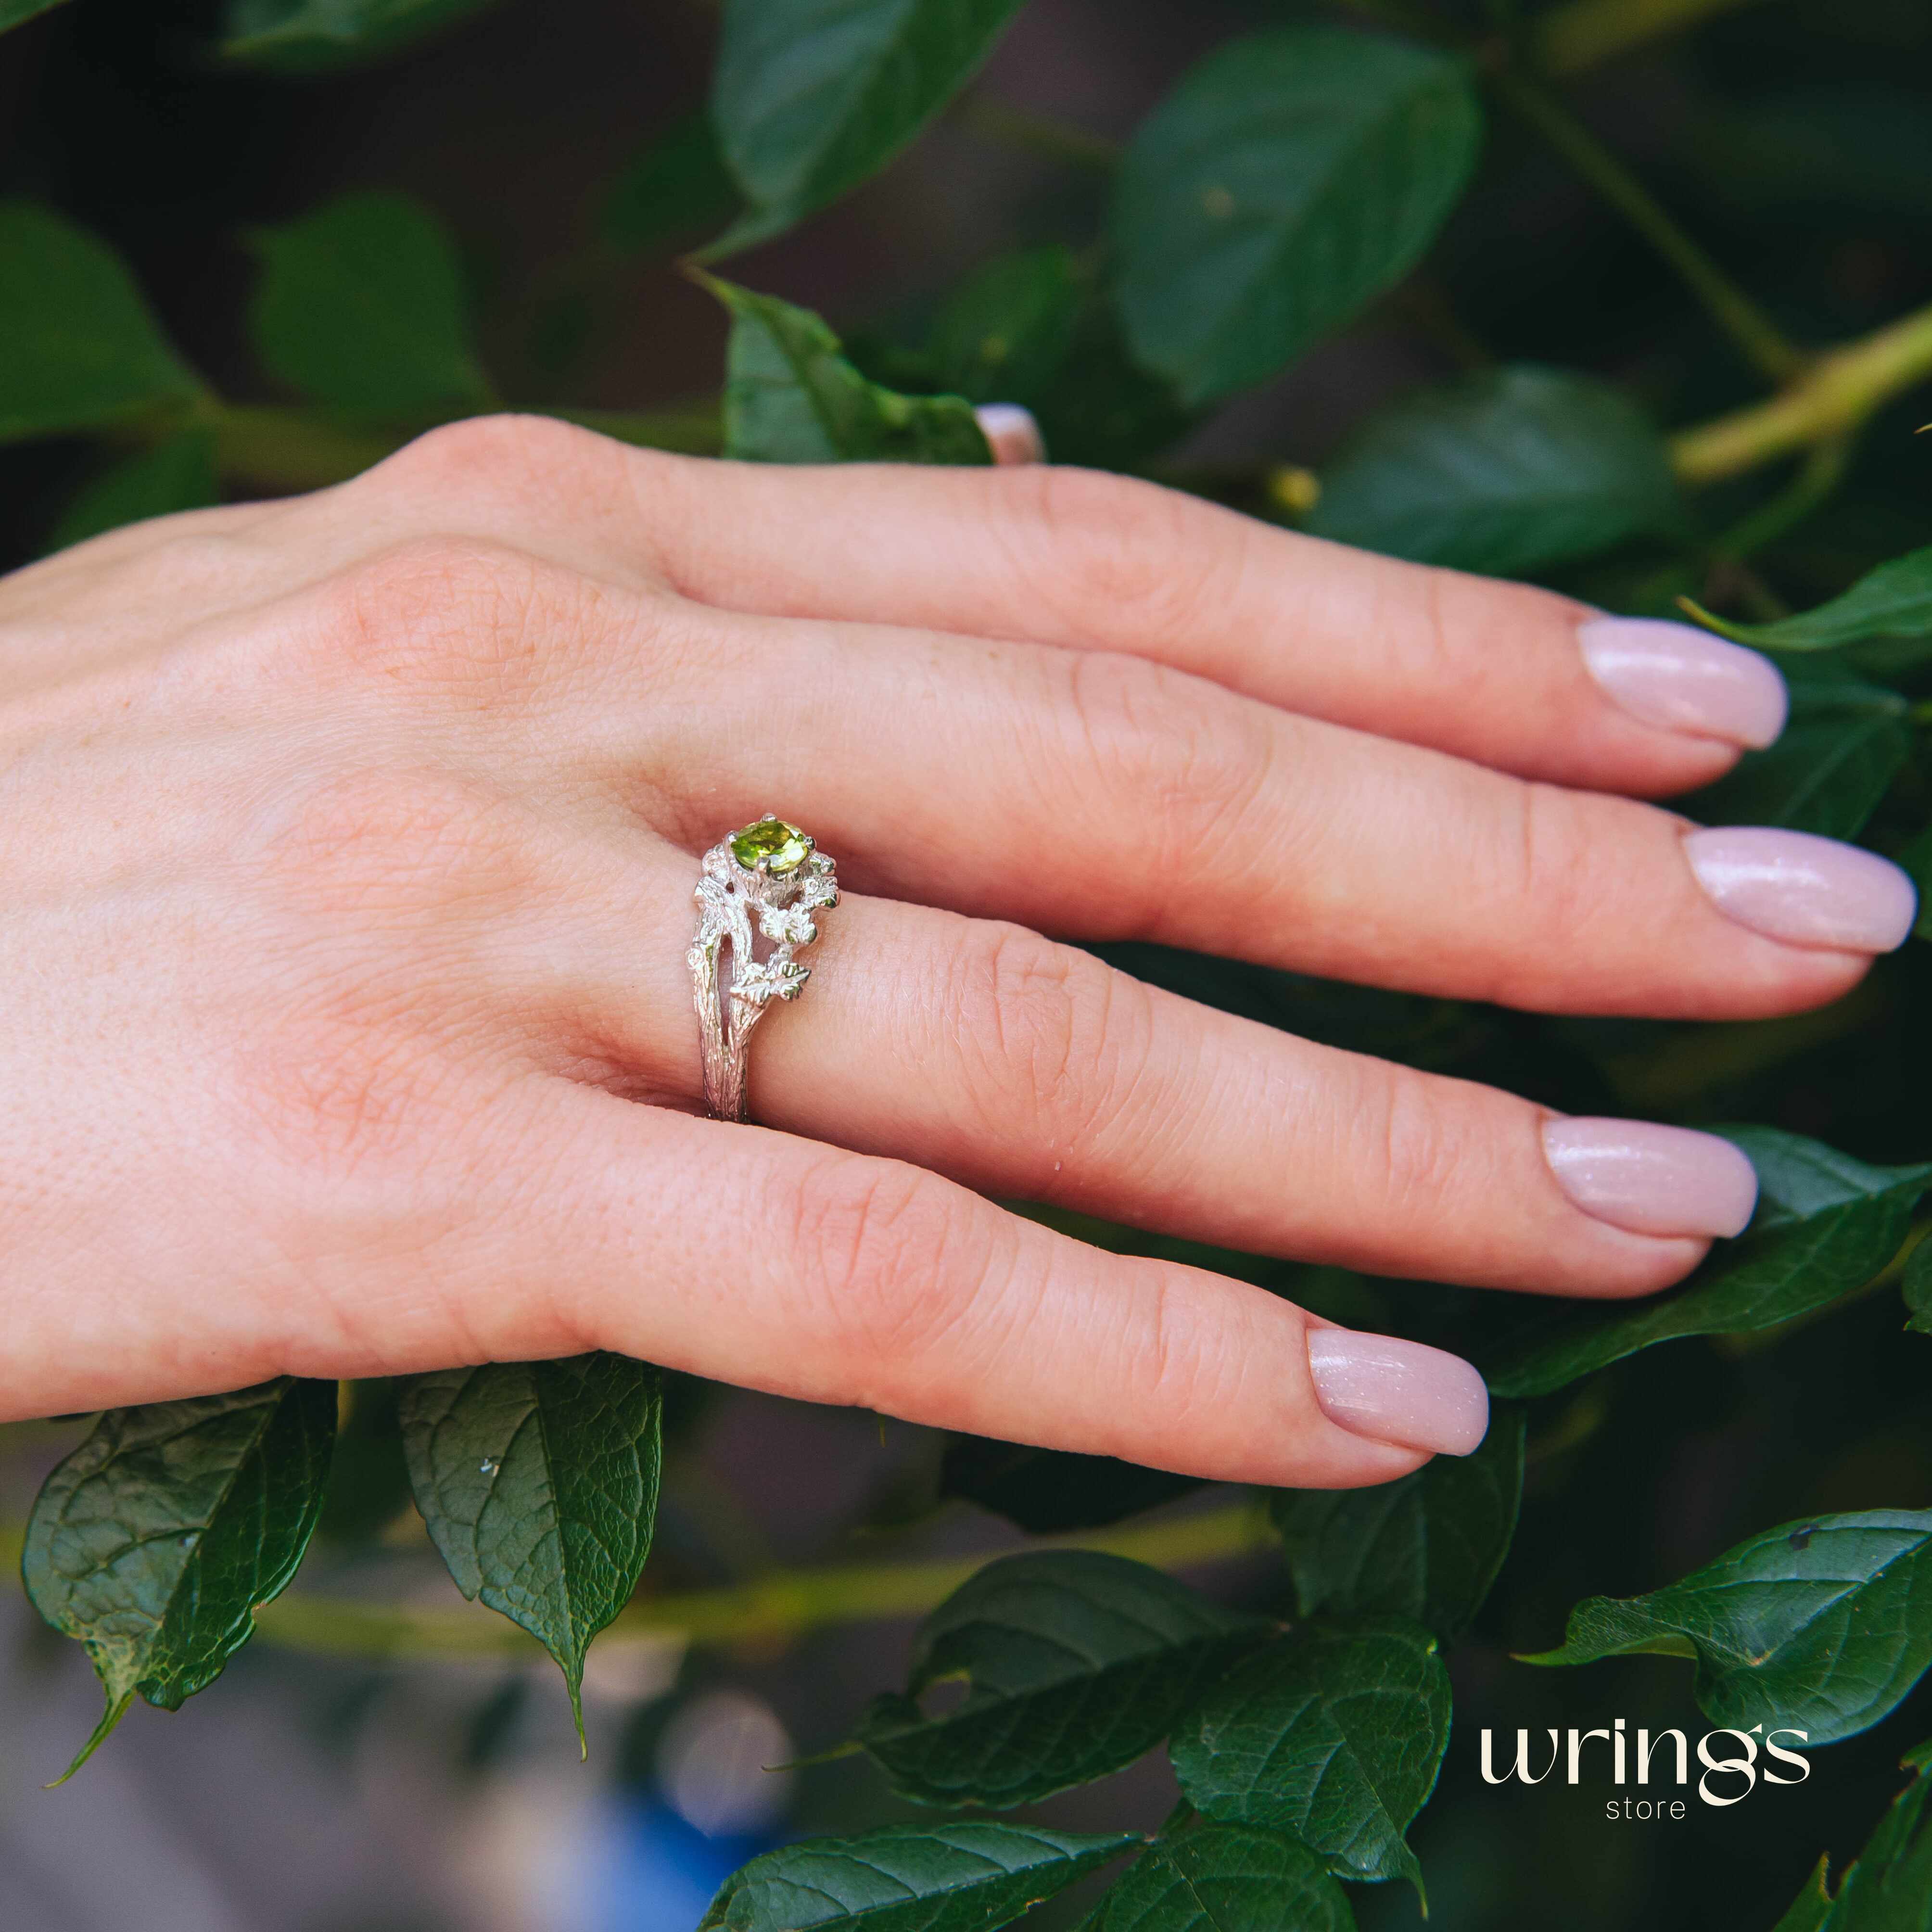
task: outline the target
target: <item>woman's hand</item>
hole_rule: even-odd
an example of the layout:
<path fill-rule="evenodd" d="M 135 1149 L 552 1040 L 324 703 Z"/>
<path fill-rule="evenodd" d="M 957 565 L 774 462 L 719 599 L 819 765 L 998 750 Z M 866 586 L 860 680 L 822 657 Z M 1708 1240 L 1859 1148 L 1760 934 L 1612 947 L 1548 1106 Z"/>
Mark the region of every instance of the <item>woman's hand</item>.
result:
<path fill-rule="evenodd" d="M 548 422 L 506 418 L 439 430 L 353 483 L 302 500 L 175 518 L 97 540 L 0 582 L 0 958 L 8 992 L 0 1154 L 0 1417 L 75 1410 L 241 1386 L 279 1372 L 352 1377 L 608 1347 L 710 1376 L 1004 1437 L 1275 1485 L 1376 1483 L 1480 1438 L 1482 1384 L 1453 1356 L 1325 1326 L 1269 1294 L 1195 1270 L 1100 1252 L 1000 1210 L 984 1194 L 1049 1202 L 1244 1249 L 1505 1288 L 1630 1296 L 1673 1282 L 1750 1213 L 1750 1171 L 1726 1142 L 1659 1127 L 1560 1120 L 1510 1095 L 1315 1046 L 1145 987 L 1062 941 L 1137 938 L 1381 986 L 1552 1010 L 1722 1018 L 1789 1012 L 1841 994 L 1912 921 L 1904 877 L 1869 854 L 1784 832 L 1697 832 L 1641 798 L 1705 783 L 1779 728 L 1783 688 L 1762 659 L 1680 627 L 1607 622 L 1554 595 L 1394 563 L 1291 536 L 1144 484 L 1071 471 L 758 469 L 639 453 Z M 750 1127 L 700 1118 L 698 1028 L 685 963 L 699 852 L 769 810 L 812 831 L 848 890 L 812 955 L 812 986 L 752 1044 Z"/>

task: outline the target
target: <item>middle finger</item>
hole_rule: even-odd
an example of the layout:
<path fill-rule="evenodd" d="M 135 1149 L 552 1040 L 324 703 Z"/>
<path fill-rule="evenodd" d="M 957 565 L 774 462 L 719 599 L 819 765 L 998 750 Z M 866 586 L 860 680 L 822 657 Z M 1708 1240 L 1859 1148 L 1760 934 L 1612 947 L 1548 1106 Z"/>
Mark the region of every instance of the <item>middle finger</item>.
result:
<path fill-rule="evenodd" d="M 1870 853 L 1790 832 L 1701 831 L 1655 806 L 1519 779 L 1445 754 L 1283 712 L 1185 673 L 1125 657 L 892 628 L 704 612 L 703 661 L 668 707 L 658 681 L 643 705 L 596 692 L 597 717 L 584 724 L 618 782 L 640 764 L 696 765 L 668 829 L 695 850 L 730 825 L 776 809 L 810 826 L 856 887 L 1085 939 L 1143 939 L 1367 984 L 1542 1010 L 1717 1019 L 1785 1013 L 1837 998 L 1910 930 L 1915 902 L 1904 874 Z M 661 735 L 670 719 L 679 739 L 675 760 L 638 734 Z"/>

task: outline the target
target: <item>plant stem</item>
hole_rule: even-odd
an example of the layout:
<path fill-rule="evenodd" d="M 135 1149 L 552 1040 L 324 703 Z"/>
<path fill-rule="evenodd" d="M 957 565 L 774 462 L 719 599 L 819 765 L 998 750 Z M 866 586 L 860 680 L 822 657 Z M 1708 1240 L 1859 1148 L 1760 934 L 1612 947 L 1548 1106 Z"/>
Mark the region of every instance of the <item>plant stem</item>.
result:
<path fill-rule="evenodd" d="M 1645 40 L 1684 29 L 1708 17 L 1748 4 L 1748 0 L 1570 0 L 1546 14 L 1537 25 L 1532 42 L 1539 64 L 1545 70 L 1559 76 L 1576 74 L 1617 56 Z"/>
<path fill-rule="evenodd" d="M 787 1638 L 826 1624 L 872 1622 L 920 1615 L 938 1604 L 989 1560 L 986 1555 L 902 1564 L 838 1567 L 776 1573 L 735 1586 L 634 1600 L 609 1628 L 600 1642 L 724 1645 Z M 524 1654 L 535 1652 L 532 1642 L 504 1620 L 470 1610 L 376 1605 L 292 1591 L 257 1612 L 257 1630 L 272 1642 L 345 1656 Z M 1258 1503 L 1244 1502 L 1192 1516 L 1092 1536 L 1037 1540 L 1027 1546 L 1096 1549 L 1169 1570 L 1228 1559 L 1267 1546 L 1273 1534 Z"/>
<path fill-rule="evenodd" d="M 607 1630 L 599 1642 L 650 1646 L 688 1642 L 723 1646 L 789 1637 L 824 1624 L 880 1621 L 918 1615 L 934 1607 L 990 1560 L 985 1553 L 974 1557 L 777 1572 L 736 1586 L 636 1600 Z M 293 1589 L 256 1612 L 256 1631 L 266 1640 L 290 1648 L 343 1658 L 540 1656 L 534 1640 L 495 1613 L 470 1606 L 434 1606 L 374 1603 Z M 1106 1552 L 1168 1570 L 1240 1558 L 1268 1546 L 1274 1538 L 1263 1506 L 1255 1499 L 1163 1522 L 1085 1536 L 1033 1540 L 1028 1548 L 1076 1548 Z M 0 1524 L 0 1565 L 16 1576 L 22 1535 L 16 1526 Z"/>
<path fill-rule="evenodd" d="M 1605 201 L 1618 210 L 1674 268 L 1718 326 L 1754 368 L 1773 383 L 1784 383 L 1800 372 L 1805 359 L 1756 305 L 1678 225 L 1622 163 L 1550 93 L 1517 71 L 1504 66 L 1490 76 L 1498 96 L 1549 142 Z"/>
<path fill-rule="evenodd" d="M 1801 523 L 1828 498 L 1843 478 L 1848 466 L 1855 438 L 1849 434 L 1833 437 L 1813 447 L 1788 484 L 1769 500 L 1717 538 L 1711 548 L 1718 557 L 1733 562 L 1748 559 Z"/>
<path fill-rule="evenodd" d="M 1857 429 L 1873 412 L 1897 395 L 1932 376 L 1932 307 L 1928 307 L 1860 340 L 1819 356 L 1779 395 L 1681 433 L 1672 440 L 1672 461 L 1681 479 L 1694 485 L 1720 481 Z"/>

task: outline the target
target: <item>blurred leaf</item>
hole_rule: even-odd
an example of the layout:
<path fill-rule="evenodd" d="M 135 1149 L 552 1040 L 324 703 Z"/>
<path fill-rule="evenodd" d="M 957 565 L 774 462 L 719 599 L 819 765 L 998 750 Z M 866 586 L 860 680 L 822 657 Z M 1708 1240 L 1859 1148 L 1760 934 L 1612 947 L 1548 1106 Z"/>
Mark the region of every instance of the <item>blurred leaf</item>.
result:
<path fill-rule="evenodd" d="M 1420 1624 L 1446 1640 L 1460 1634 L 1480 1608 L 1509 1549 L 1516 1522 L 1522 1484 L 1525 1418 L 1520 1408 L 1502 1408 L 1492 1414 L 1488 1434 L 1477 1452 L 1466 1457 L 1436 1456 L 1413 1474 L 1390 1483 L 1350 1491 L 1276 1491 L 1270 1499 L 1303 1618 L 1400 1617 Z"/>
<path fill-rule="evenodd" d="M 0 32 L 22 24 L 62 3 L 62 0 L 0 0 Z"/>
<path fill-rule="evenodd" d="M 1675 801 L 1676 808 L 1706 824 L 1781 826 L 1838 839 L 1852 839 L 1866 824 L 1910 757 L 1913 742 L 1906 700 L 1895 692 L 1846 678 L 1795 676 L 1790 679 L 1790 718 L 1778 742 L 1766 750 L 1746 753 L 1729 773 L 1714 784 Z"/>
<path fill-rule="evenodd" d="M 400 1421 L 413 1492 L 430 1534 L 463 1595 L 500 1611 L 540 1640 L 562 1670 L 582 1738 L 580 1694 L 585 1653 L 592 1640 L 629 1601 L 650 1549 L 661 1470 L 661 1383 L 655 1367 L 613 1353 L 596 1352 L 565 1360 L 446 1371 L 412 1378 L 401 1397 Z"/>
<path fill-rule="evenodd" d="M 1406 1876 L 1421 1890 L 1420 1870 L 1403 1834 L 1432 1791 L 1448 1739 L 1452 1694 L 1435 1636 L 1415 1625 L 1389 1622 L 1338 1629 L 1300 1629 L 1244 1661 L 1210 1688 L 1178 1728 L 1169 1750 L 1184 1797 L 1204 1815 L 1222 1822 L 1266 1826 L 1298 1839 L 1342 1877 L 1374 1882 Z"/>
<path fill-rule="evenodd" d="M 1907 1330 L 1932 1336 L 1932 1243 L 1922 1238 L 1913 1250 L 1905 1268 L 1901 1282 L 1902 1294 L 1908 1310 Z"/>
<path fill-rule="evenodd" d="M 890 1827 L 850 1838 L 808 1839 L 755 1857 L 727 1880 L 700 1923 L 698 1932 L 809 1932 L 820 1927 L 851 1932 L 980 1932 L 1003 1925 L 1141 1841 L 1132 1832 L 1092 1836 L 988 1821 Z"/>
<path fill-rule="evenodd" d="M 284 1378 L 239 1392 L 106 1411 L 43 1485 L 28 1522 L 21 1571 L 31 1600 L 50 1625 L 82 1642 L 106 1691 L 101 1722 L 63 1776 L 70 1777 L 115 1728 L 136 1696 L 171 1711 L 213 1681 L 253 1632 L 254 1610 L 280 1594 L 294 1576 L 314 1532 L 323 1498 L 335 1430 L 338 1388 L 334 1382 Z"/>
<path fill-rule="evenodd" d="M 351 410 L 402 412 L 450 405 L 487 405 L 490 391 L 472 348 L 461 272 L 454 243 L 436 215 L 412 196 L 379 190 L 346 194 L 286 226 L 257 230 L 253 238 L 264 269 L 249 313 L 254 341 L 265 367 L 313 400 Z"/>
<path fill-rule="evenodd" d="M 298 74 L 331 71 L 382 58 L 494 4 L 495 0 L 227 0 L 226 34 L 220 51 L 232 60 L 277 71 Z"/>
<path fill-rule="evenodd" d="M 1113 227 L 1124 262 L 1120 297 L 1130 344 L 1144 364 L 1174 381 L 1184 401 L 1200 403 L 1269 377 L 1406 274 L 1423 254 L 1461 194 L 1480 147 L 1482 115 L 1462 63 L 1408 43 L 1312 26 L 1260 34 L 1222 44 L 1193 68 L 1136 132 L 1120 182 Z"/>
<path fill-rule="evenodd" d="M 400 1384 L 394 1378 L 381 1378 L 345 1384 L 326 1502 L 317 1529 L 318 1539 L 350 1545 L 366 1544 L 397 1521 L 412 1507 L 412 1491 L 400 1427 Z"/>
<path fill-rule="evenodd" d="M 1341 1888 L 1304 1846 L 1278 1833 L 1246 1825 L 1210 1823 L 1154 1844 L 1109 1890 L 1078 1932 L 1354 1932 L 1354 1921 Z"/>
<path fill-rule="evenodd" d="M 92 235 L 38 203 L 0 201 L 0 441 L 74 431 L 117 422 L 167 406 L 190 404 L 202 394 L 201 383 L 166 339 L 130 272 L 118 256 Z"/>
<path fill-rule="evenodd" d="M 1522 1660 L 1538 1665 L 1577 1665 L 1635 1652 L 1695 1658 L 1696 1702 L 1714 1725 L 1796 1730 L 1814 1748 L 1856 1736 L 1889 1714 L 1932 1663 L 1932 1512 L 1875 1510 L 1784 1523 L 1740 1543 L 1714 1563 L 1665 1588 L 1632 1599 L 1589 1598 L 1573 1609 L 1562 1646 Z"/>
<path fill-rule="evenodd" d="M 1929 826 L 1895 855 L 1897 862 L 1909 874 L 1918 890 L 1918 911 L 1913 932 L 1919 938 L 1932 938 L 1932 826 Z"/>
<path fill-rule="evenodd" d="M 956 1434 L 946 1444 L 940 1484 L 940 1495 L 965 1498 L 1007 1518 L 1030 1534 L 1045 1534 L 1106 1526 L 1198 1489 L 1202 1480 L 1143 1467 L 1108 1457 L 1039 1449 Z"/>
<path fill-rule="evenodd" d="M 47 551 L 58 550 L 116 528 L 170 513 L 208 506 L 220 500 L 212 434 L 206 431 L 188 430 L 121 461 L 86 485 L 68 507 L 47 542 Z"/>
<path fill-rule="evenodd" d="M 598 213 L 598 230 L 613 246 L 627 251 L 644 252 L 714 230 L 731 218 L 742 206 L 742 196 L 724 162 L 710 116 L 703 111 L 683 117 L 633 160 L 611 183 Z"/>
<path fill-rule="evenodd" d="M 723 406 L 725 454 L 737 459 L 798 464 L 865 460 L 985 464 L 991 454 L 968 403 L 956 397 L 907 397 L 869 382 L 839 354 L 839 341 L 817 315 L 706 274 L 699 278 L 728 308 L 733 317 Z"/>
<path fill-rule="evenodd" d="M 928 348 L 943 385 L 974 401 L 1015 400 L 1031 406 L 1060 376 L 1072 350 L 1076 328 L 1089 292 L 1071 249 L 1055 244 L 999 257 L 961 286 L 938 311 L 930 332 Z"/>
<path fill-rule="evenodd" d="M 1120 1769 L 1161 1742 L 1200 1689 L 1266 1630 L 1257 1620 L 1231 1614 L 1158 1570 L 1109 1555 L 1084 1551 L 1040 1551 L 1004 1557 L 986 1565 L 924 1620 L 916 1641 L 907 1694 L 877 1697 L 862 1715 L 855 1735 L 902 1795 L 924 1803 L 1003 1807 L 1028 1803 Z M 919 1702 L 935 1688 L 956 1680 L 968 1687 L 964 1700 L 928 1716 Z"/>
<path fill-rule="evenodd" d="M 1834 237 L 1864 214 L 1918 225 L 1932 200 L 1932 133 L 1923 94 L 1904 88 L 1838 86 L 1795 89 L 1738 105 L 1713 99 L 1685 129 L 1692 159 L 1728 214 L 1772 222 L 1788 246 L 1796 218 L 1821 217 Z"/>
<path fill-rule="evenodd" d="M 1680 1287 L 1640 1302 L 1601 1306 L 1539 1324 L 1509 1346 L 1485 1372 L 1492 1394 L 1523 1398 L 1546 1394 L 1613 1361 L 1660 1342 L 1696 1334 L 1746 1332 L 1774 1326 L 1869 1282 L 1895 1255 L 1910 1226 L 1912 1208 L 1932 1178 L 1932 1166 L 1873 1168 L 1816 1142 L 1766 1128 L 1719 1129 L 1751 1158 L 1761 1182 L 1759 1207 L 1751 1226 L 1736 1242 L 1718 1242 L 1701 1267 Z"/>
<path fill-rule="evenodd" d="M 724 154 L 753 208 L 716 247 L 721 251 L 769 237 L 831 201 L 876 171 L 901 149 L 978 68 L 1022 0 L 726 0 L 712 107 Z"/>
<path fill-rule="evenodd" d="M 934 317 L 927 352 L 934 387 L 952 389 L 975 401 L 1016 401 L 1033 411 L 1054 460 L 1101 468 L 1131 469 L 1172 443 L 1194 420 L 1166 382 L 1138 368 L 1128 353 L 1112 298 L 1066 248 L 1055 245 L 998 258 L 960 289 Z"/>
<path fill-rule="evenodd" d="M 1831 1908 L 1832 1899 L 1827 1887 L 1828 1856 L 1821 1856 L 1809 1876 L 1804 1886 L 1773 1929 L 1772 1932 L 1822 1932 Z"/>
<path fill-rule="evenodd" d="M 1322 476 L 1322 496 L 1302 526 L 1310 533 L 1406 559 L 1492 574 L 1520 574 L 1600 553 L 1637 533 L 1667 528 L 1682 518 L 1682 505 L 1664 441 L 1653 424 L 1618 390 L 1597 380 L 1554 369 L 1520 365 L 1480 373 L 1400 400 L 1375 413 Z"/>
<path fill-rule="evenodd" d="M 1932 637 L 1932 546 L 1886 563 L 1871 571 L 1841 595 L 1814 610 L 1769 624 L 1742 626 L 1718 618 L 1694 603 L 1689 607 L 1703 622 L 1731 639 L 1766 650 L 1810 652 L 1880 639 Z"/>
<path fill-rule="evenodd" d="M 1932 1747 L 1923 1744 L 1904 1759 L 1904 1766 L 1918 1772 L 1912 1783 L 1898 1795 L 1855 1862 L 1845 1873 L 1828 1915 L 1821 1920 L 1797 1916 L 1813 1895 L 1809 1887 L 1775 1932 L 1806 1932 L 1821 1924 L 1826 1932 L 1922 1932 L 1932 1921 L 1932 1832 L 1927 1829 L 1926 1811 L 1932 1788 L 1928 1762 Z M 1817 1893 L 1824 1891 L 1823 1862 L 1813 1880 Z"/>

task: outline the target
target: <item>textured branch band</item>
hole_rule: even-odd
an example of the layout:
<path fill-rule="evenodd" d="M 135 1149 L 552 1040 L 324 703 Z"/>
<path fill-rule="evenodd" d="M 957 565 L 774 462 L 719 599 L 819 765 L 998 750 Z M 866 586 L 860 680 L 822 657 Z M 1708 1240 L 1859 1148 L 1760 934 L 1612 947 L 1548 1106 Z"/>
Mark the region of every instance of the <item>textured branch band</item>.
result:
<path fill-rule="evenodd" d="M 716 1118 L 743 1121 L 746 1115 L 746 1082 L 748 1037 L 772 999 L 795 999 L 810 975 L 794 955 L 818 937 L 812 914 L 838 902 L 835 868 L 810 836 L 783 819 L 769 815 L 722 839 L 705 854 L 694 897 L 698 910 L 698 928 L 688 955 L 699 1022 L 704 1090 L 707 1107 Z"/>

